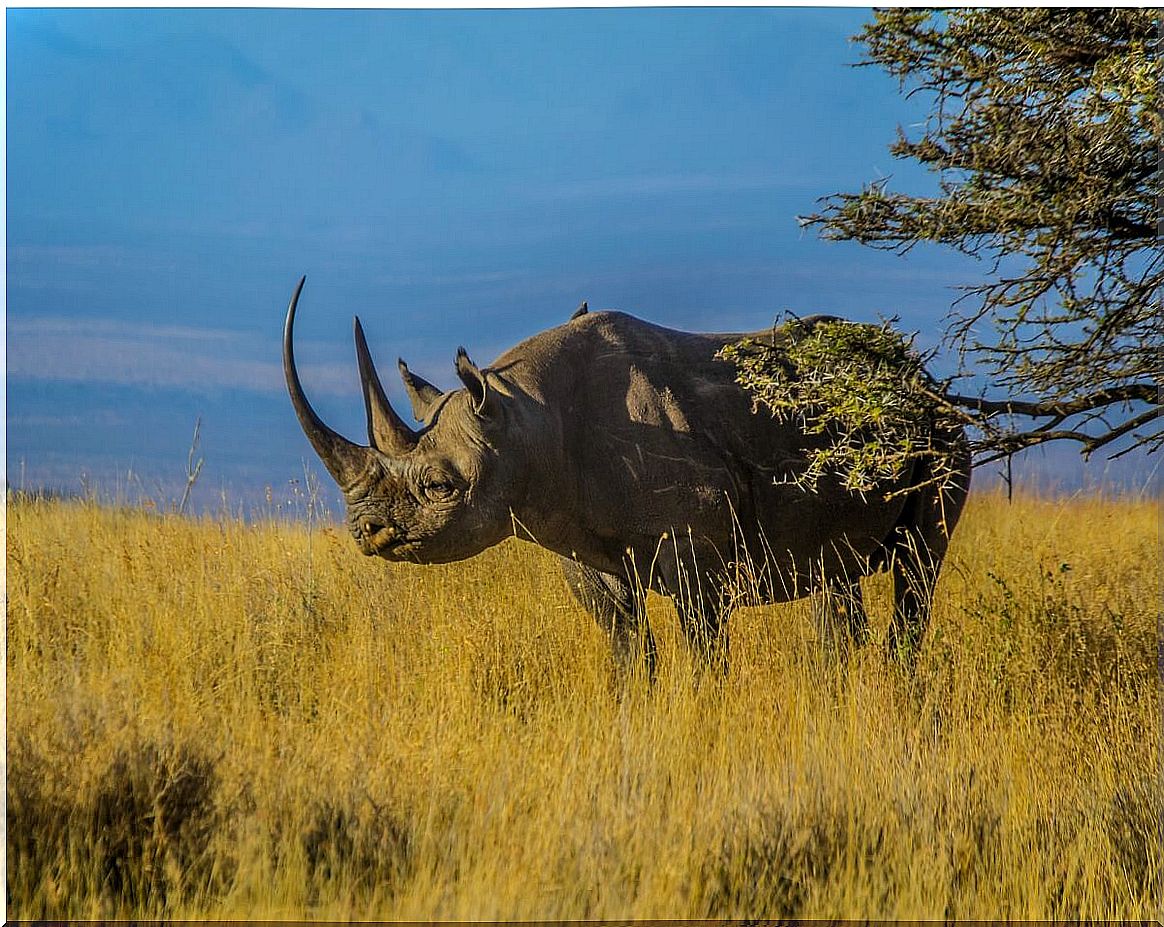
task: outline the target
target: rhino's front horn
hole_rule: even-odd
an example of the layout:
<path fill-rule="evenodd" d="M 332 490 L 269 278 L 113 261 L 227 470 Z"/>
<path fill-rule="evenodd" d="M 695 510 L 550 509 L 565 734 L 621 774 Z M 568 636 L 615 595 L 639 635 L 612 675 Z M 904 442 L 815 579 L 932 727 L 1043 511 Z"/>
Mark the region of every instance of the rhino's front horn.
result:
<path fill-rule="evenodd" d="M 397 414 L 389 403 L 371 357 L 360 321 L 357 316 L 354 320 L 354 333 L 358 363 L 367 416 L 369 439 L 372 445 L 386 454 L 399 456 L 415 448 L 418 436 Z"/>
<path fill-rule="evenodd" d="M 290 301 L 285 324 L 283 342 L 283 367 L 289 394 L 302 429 L 325 466 L 342 489 L 347 490 L 361 474 L 368 462 L 369 449 L 351 442 L 326 426 L 315 412 L 305 396 L 296 368 L 293 349 L 293 328 L 297 303 L 305 282 L 305 276 L 299 282 Z"/>

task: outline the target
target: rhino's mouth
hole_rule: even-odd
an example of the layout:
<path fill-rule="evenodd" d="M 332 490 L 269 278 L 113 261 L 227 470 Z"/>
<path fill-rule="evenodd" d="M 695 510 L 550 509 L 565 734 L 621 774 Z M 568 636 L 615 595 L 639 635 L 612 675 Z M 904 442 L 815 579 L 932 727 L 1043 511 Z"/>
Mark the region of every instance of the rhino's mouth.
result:
<path fill-rule="evenodd" d="M 393 538 L 386 539 L 374 544 L 369 544 L 365 551 L 368 556 L 378 556 L 384 559 L 394 561 L 415 560 L 414 552 L 420 547 L 419 542 L 398 536 Z"/>

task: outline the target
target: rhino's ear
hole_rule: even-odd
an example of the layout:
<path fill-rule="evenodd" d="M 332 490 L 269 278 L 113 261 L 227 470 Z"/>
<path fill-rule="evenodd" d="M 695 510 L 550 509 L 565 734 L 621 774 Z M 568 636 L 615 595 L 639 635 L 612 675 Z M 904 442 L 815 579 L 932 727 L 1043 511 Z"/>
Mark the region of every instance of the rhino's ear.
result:
<path fill-rule="evenodd" d="M 491 399 L 490 392 L 484 374 L 470 359 L 464 347 L 459 347 L 455 364 L 457 374 L 472 399 L 474 411 L 478 414 L 484 414 Z"/>
<path fill-rule="evenodd" d="M 588 303 L 584 300 L 571 316 L 570 318 L 571 322 L 588 313 Z"/>
<path fill-rule="evenodd" d="M 414 418 L 421 422 L 427 422 L 442 395 L 441 391 L 437 387 L 410 371 L 403 359 L 398 359 L 398 368 L 411 404 Z"/>

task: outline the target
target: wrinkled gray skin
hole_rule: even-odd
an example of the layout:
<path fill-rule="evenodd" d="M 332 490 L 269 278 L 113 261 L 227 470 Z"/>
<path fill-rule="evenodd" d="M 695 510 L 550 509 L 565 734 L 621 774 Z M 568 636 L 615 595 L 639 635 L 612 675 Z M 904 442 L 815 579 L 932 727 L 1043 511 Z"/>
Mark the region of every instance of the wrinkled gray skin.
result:
<path fill-rule="evenodd" d="M 441 563 L 469 558 L 514 534 L 558 553 L 570 588 L 610 637 L 619 663 L 653 672 L 656 648 L 644 612 L 646 588 L 674 597 L 690 647 L 714 664 L 726 666 L 728 614 L 736 604 L 788 601 L 814 592 L 822 635 L 843 648 L 868 634 L 858 578 L 888 567 L 894 574 L 895 606 L 888 642 L 891 651 L 910 660 L 928 619 L 932 589 L 969 485 L 969 459 L 957 450 L 959 479 L 943 496 L 929 486 L 886 500 L 876 493 L 863 498 L 824 481 L 813 494 L 780 481 L 803 465 L 804 451 L 814 439 L 753 409 L 749 395 L 736 383 L 734 366 L 713 356 L 726 344 L 748 336 L 779 344 L 780 330 L 750 334 L 695 334 L 669 330 L 618 312 L 588 312 L 584 303 L 567 323 L 531 337 L 481 369 L 461 349 L 455 364 L 463 389 L 444 393 L 399 364 L 420 430 L 411 429 L 389 406 L 356 319 L 356 341 L 371 446 L 352 444 L 319 421 L 303 393 L 294 365 L 292 331 L 302 280 L 289 306 L 284 336 L 284 368 L 293 403 L 305 432 L 346 497 L 350 530 L 362 553 L 394 561 Z M 929 474 L 919 470 L 902 486 L 923 483 Z M 955 434 L 938 439 L 962 445 Z"/>

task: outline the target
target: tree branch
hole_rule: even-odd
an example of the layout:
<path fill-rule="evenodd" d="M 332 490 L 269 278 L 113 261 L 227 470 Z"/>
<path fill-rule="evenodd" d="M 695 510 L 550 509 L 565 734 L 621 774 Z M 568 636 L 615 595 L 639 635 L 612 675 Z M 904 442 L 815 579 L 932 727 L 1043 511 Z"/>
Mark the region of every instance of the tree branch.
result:
<path fill-rule="evenodd" d="M 1002 414 L 1035 417 L 1055 416 L 1061 419 L 1117 403 L 1139 401 L 1154 403 L 1157 407 L 1154 414 L 1160 414 L 1160 389 L 1155 383 L 1137 383 L 1103 389 L 1089 395 L 1065 402 L 1047 401 L 1032 402 L 1017 400 L 992 400 L 955 394 L 947 394 L 942 398 L 951 403 L 973 409 L 986 415 Z"/>
<path fill-rule="evenodd" d="M 993 451 L 991 455 L 975 463 L 979 466 L 1009 457 L 1021 450 L 1055 440 L 1072 440 L 1082 445 L 1081 451 L 1084 457 L 1109 444 L 1128 433 L 1160 416 L 1163 410 L 1159 407 L 1154 407 L 1099 435 L 1091 435 L 1075 430 L 1053 430 L 1039 429 L 990 439 L 982 449 Z"/>

